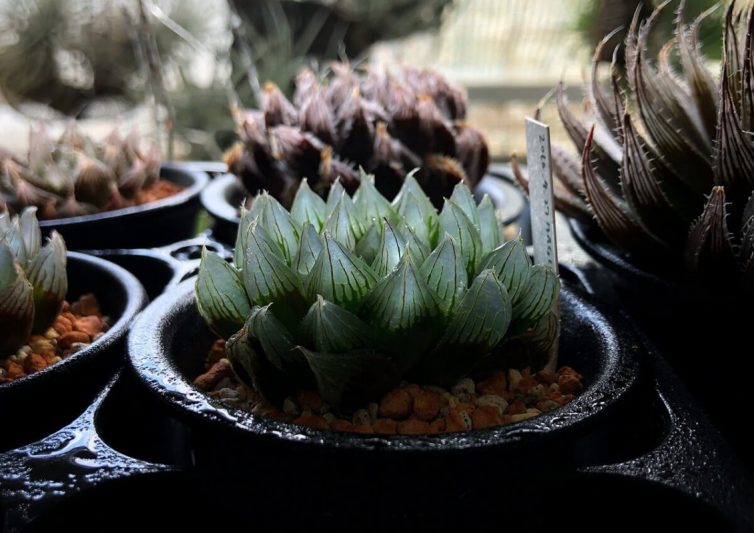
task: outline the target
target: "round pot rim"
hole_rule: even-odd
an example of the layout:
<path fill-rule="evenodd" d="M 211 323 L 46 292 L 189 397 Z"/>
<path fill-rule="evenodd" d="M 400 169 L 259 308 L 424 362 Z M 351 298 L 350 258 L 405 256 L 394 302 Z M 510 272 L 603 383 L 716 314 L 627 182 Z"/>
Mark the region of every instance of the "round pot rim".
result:
<path fill-rule="evenodd" d="M 70 226 L 126 217 L 159 210 L 184 204 L 199 195 L 209 179 L 206 173 L 192 167 L 190 163 L 185 163 L 172 161 L 161 164 L 161 170 L 179 171 L 192 177 L 193 183 L 178 193 L 165 198 L 140 205 L 131 206 L 119 209 L 71 217 L 39 220 L 41 229 L 54 229 L 58 227 Z M 161 175 L 161 179 L 171 180 Z"/>
<path fill-rule="evenodd" d="M 0 395 L 7 392 L 40 386 L 48 379 L 63 372 L 70 372 L 81 362 L 107 350 L 117 342 L 124 337 L 135 317 L 147 302 L 146 292 L 141 284 L 130 272 L 119 266 L 103 259 L 86 254 L 72 251 L 67 251 L 68 259 L 91 266 L 108 273 L 113 281 L 120 284 L 127 297 L 126 305 L 119 317 L 103 335 L 86 347 L 54 364 L 34 373 L 7 383 L 0 385 Z"/>
<path fill-rule="evenodd" d="M 204 188 L 201 193 L 201 201 L 204 208 L 213 217 L 231 224 L 238 224 L 240 220 L 238 209 L 227 201 L 226 194 L 229 188 L 241 184 L 234 174 L 226 173 L 217 177 Z M 521 214 L 525 207 L 525 201 L 520 191 L 499 169 L 495 170 L 491 169 L 485 175 L 476 187 L 482 186 L 482 191 L 487 185 L 500 189 L 497 194 L 504 194 L 509 193 L 511 198 L 517 198 L 509 205 L 495 208 L 499 211 L 503 211 L 503 221 L 506 225 L 515 221 Z"/>
<path fill-rule="evenodd" d="M 572 299 L 575 312 L 586 315 L 594 334 L 602 336 L 601 343 L 607 353 L 603 368 L 583 393 L 567 405 L 517 423 L 488 429 L 438 435 L 410 436 L 375 436 L 316 429 L 273 420 L 224 405 L 196 388 L 176 367 L 166 353 L 171 343 L 164 331 L 173 331 L 183 315 L 195 305 L 193 299 L 195 278 L 191 278 L 152 302 L 141 314 L 131 330 L 128 340 L 129 363 L 141 382 L 180 418 L 190 423 L 229 430 L 241 437 L 251 437 L 293 446 L 324 450 L 337 449 L 353 452 L 426 453 L 459 453 L 469 449 L 488 450 L 502 446 L 513 446 L 568 433 L 600 418 L 632 388 L 638 379 L 639 354 L 643 347 L 629 328 L 616 329 L 614 320 L 596 307 L 589 296 L 564 286 L 563 295 Z"/>

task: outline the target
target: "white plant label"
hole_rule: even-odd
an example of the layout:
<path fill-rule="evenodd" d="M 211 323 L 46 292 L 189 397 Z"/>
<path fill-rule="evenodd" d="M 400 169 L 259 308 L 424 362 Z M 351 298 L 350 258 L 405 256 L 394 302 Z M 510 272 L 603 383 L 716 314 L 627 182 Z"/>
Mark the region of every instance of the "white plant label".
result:
<path fill-rule="evenodd" d="M 555 209 L 554 205 L 549 126 L 530 118 L 526 118 L 525 123 L 527 147 L 527 162 L 529 182 L 529 191 L 532 235 L 535 263 L 548 266 L 558 273 L 557 242 L 555 220 Z"/>

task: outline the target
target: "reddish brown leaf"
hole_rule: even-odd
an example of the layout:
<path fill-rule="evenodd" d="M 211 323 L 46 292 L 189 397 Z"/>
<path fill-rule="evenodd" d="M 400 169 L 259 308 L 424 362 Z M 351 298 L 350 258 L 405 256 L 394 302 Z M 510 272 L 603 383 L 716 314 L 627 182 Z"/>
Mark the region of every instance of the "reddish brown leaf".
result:
<path fill-rule="evenodd" d="M 692 274 L 699 275 L 711 280 L 715 277 L 721 277 L 717 281 L 730 281 L 730 276 L 736 272 L 736 265 L 735 254 L 727 222 L 727 214 L 725 189 L 721 186 L 714 186 L 702 214 L 691 227 L 687 240 L 686 253 L 686 264 L 688 269 Z"/>
<path fill-rule="evenodd" d="M 594 128 L 591 128 L 582 156 L 582 171 L 588 200 L 598 224 L 608 238 L 624 250 L 637 253 L 647 253 L 660 247 L 660 243 L 645 230 L 631 213 L 625 203 L 608 189 L 603 180 L 595 172 L 591 162 Z"/>

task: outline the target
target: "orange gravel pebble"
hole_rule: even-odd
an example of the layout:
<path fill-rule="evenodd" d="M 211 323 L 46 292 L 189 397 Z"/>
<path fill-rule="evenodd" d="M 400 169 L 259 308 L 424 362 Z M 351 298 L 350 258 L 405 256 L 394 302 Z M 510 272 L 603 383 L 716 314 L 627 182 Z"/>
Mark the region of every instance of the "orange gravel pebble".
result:
<path fill-rule="evenodd" d="M 447 405 L 447 400 L 439 393 L 432 391 L 420 390 L 414 395 L 413 404 L 413 412 L 416 417 L 422 420 L 429 422 L 436 419 L 441 408 Z"/>
<path fill-rule="evenodd" d="M 484 429 L 501 425 L 503 421 L 501 415 L 496 407 L 489 405 L 484 405 L 479 407 L 471 414 L 473 426 L 474 429 Z"/>
<path fill-rule="evenodd" d="M 404 389 L 395 389 L 384 396 L 379 408 L 379 414 L 381 417 L 402 420 L 408 418 L 412 412 L 413 400 L 408 391 Z"/>
<path fill-rule="evenodd" d="M 380 418 L 375 421 L 372 425 L 373 429 L 376 434 L 384 434 L 382 435 L 396 434 L 398 430 L 398 422 L 387 418 Z"/>
<path fill-rule="evenodd" d="M 81 331 L 71 331 L 61 336 L 58 340 L 58 344 L 61 348 L 66 349 L 70 348 L 74 343 L 89 343 L 90 339 L 89 335 Z"/>
<path fill-rule="evenodd" d="M 409 420 L 402 421 L 398 423 L 398 433 L 402 435 L 415 435 L 426 434 L 430 432 L 430 424 L 426 421 L 415 419 L 407 419 Z"/>
<path fill-rule="evenodd" d="M 249 411 L 255 414 L 316 428 L 371 435 L 429 435 L 487 429 L 528 419 L 557 408 L 573 400 L 575 394 L 562 389 L 564 384 L 568 390 L 583 391 L 582 376 L 567 366 L 555 372 L 541 370 L 533 374 L 529 368 L 495 371 L 482 380 L 476 381 L 469 377 L 460 380 L 451 387 L 423 386 L 404 382 L 384 395 L 380 401 L 358 406 L 351 406 L 352 410 L 334 411 L 315 391 L 301 390 L 285 398 L 282 412 L 265 402 L 256 391 L 238 382 L 234 373 L 218 373 L 218 359 L 224 349 L 223 343 L 216 342 L 204 362 L 208 371 L 196 378 L 196 386 L 209 387 L 208 394 L 233 407 Z M 219 359 L 225 364 L 231 369 L 226 359 Z"/>
<path fill-rule="evenodd" d="M 82 296 L 72 305 L 65 301 L 61 304 L 61 310 L 52 323 L 45 331 L 43 335 L 31 335 L 23 346 L 14 354 L 0 354 L 0 384 L 9 382 L 37 372 L 66 358 L 84 345 L 90 344 L 95 337 L 107 330 L 106 318 L 100 314 L 100 306 L 95 297 L 91 294 Z M 72 349 L 76 343 L 76 349 Z"/>

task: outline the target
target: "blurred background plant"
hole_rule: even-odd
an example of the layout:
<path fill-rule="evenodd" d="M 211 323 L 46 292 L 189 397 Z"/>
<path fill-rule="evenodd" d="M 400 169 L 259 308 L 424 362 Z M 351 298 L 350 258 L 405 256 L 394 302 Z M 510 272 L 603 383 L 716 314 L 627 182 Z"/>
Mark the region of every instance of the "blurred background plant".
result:
<path fill-rule="evenodd" d="M 103 133 L 111 129 L 113 120 L 140 122 L 143 131 L 154 134 L 155 122 L 170 125 L 176 136 L 176 158 L 218 160 L 234 138 L 229 103 L 235 99 L 244 107 L 254 106 L 258 83 L 271 80 L 290 93 L 295 73 L 304 65 L 322 69 L 333 59 L 349 58 L 355 64 L 368 57 L 372 64 L 394 65 L 403 62 L 436 69 L 469 89 L 469 121 L 486 133 L 494 159 L 504 159 L 523 148 L 522 118 L 532 113 L 537 101 L 561 79 L 569 88 L 572 106 L 579 107 L 583 65 L 589 61 L 595 40 L 617 26 L 626 25 L 636 8 L 637 0 L 319 0 L 0 0 L 0 91 L 11 108 L 0 106 L 0 118 L 5 126 L 0 145 L 23 151 L 29 117 L 51 121 L 71 116 L 101 123 Z M 719 47 L 719 8 L 702 27 L 703 48 L 713 60 Z M 714 0 L 687 0 L 687 15 L 693 18 L 712 4 Z M 674 0 L 663 24 L 670 24 L 679 0 Z M 559 123 L 554 111 L 542 118 L 552 125 Z M 152 48 L 142 41 L 151 34 Z M 139 5 L 147 14 L 140 20 Z M 658 0 L 646 0 L 647 9 Z M 555 128 L 554 137 L 564 135 Z M 165 99 L 158 96 L 163 86 Z"/>
<path fill-rule="evenodd" d="M 617 28 L 623 28 L 615 34 L 604 48 L 602 61 L 610 61 L 615 46 L 623 42 L 635 11 L 640 8 L 643 19 L 648 17 L 662 0 L 591 0 L 582 3 L 576 18 L 575 25 L 584 43 L 593 50 L 602 38 Z M 701 25 L 699 36 L 702 53 L 710 60 L 719 60 L 721 56 L 722 32 L 720 31 L 724 9 L 722 7 L 709 14 L 705 23 Z M 657 32 L 647 45 L 650 56 L 655 57 L 665 43 L 662 39 L 672 35 L 675 27 L 676 5 L 671 9 L 663 10 L 656 23 Z M 688 20 L 692 20 L 700 14 L 718 4 L 720 0 L 686 0 L 684 9 Z M 619 61 L 623 60 L 622 54 L 618 54 Z"/>

